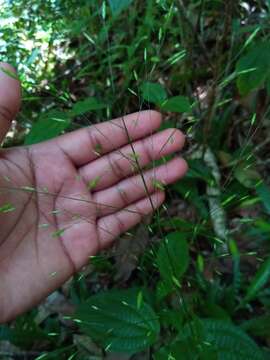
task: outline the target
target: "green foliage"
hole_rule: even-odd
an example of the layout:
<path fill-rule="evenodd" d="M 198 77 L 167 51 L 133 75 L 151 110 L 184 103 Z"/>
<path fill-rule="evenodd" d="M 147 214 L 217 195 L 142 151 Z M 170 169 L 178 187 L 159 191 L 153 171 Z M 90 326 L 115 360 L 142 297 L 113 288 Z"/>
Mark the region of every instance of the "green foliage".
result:
<path fill-rule="evenodd" d="M 133 0 L 109 0 L 110 7 L 113 14 L 113 15 L 117 15 L 125 9 L 131 4 Z"/>
<path fill-rule="evenodd" d="M 261 360 L 265 359 L 263 354 L 254 341 L 245 333 L 240 329 L 229 322 L 219 320 L 205 319 L 199 319 L 201 320 L 196 320 L 186 325 L 179 337 L 172 346 L 161 350 L 159 355 L 155 358 L 158 360 L 167 359 L 162 354 L 169 356 L 169 354 L 177 360 L 185 359 L 209 359 L 224 360 L 228 359 L 233 360 L 239 360 L 244 359 L 249 360 L 254 359 Z"/>
<path fill-rule="evenodd" d="M 14 0 L 0 5 L 0 60 L 11 62 L 17 69 L 23 84 L 23 106 L 5 146 L 38 143 L 72 130 L 139 110 L 156 109 L 162 112 L 164 121 L 160 129 L 176 127 L 186 133 L 186 146 L 180 153 L 188 160 L 189 170 L 185 178 L 166 189 L 167 203 L 152 219 L 148 218 L 139 228 L 123 237 L 123 249 L 117 242 L 113 250 L 91 258 L 88 266 L 60 291 L 72 304 L 78 309 L 75 317 L 79 330 L 57 310 L 45 314 L 38 325 L 38 317 L 24 316 L 0 329 L 0 338 L 30 351 L 37 351 L 45 359 L 106 359 L 105 350 L 135 353 L 146 349 L 157 360 L 263 359 L 264 349 L 269 348 L 269 310 L 270 306 L 269 275 L 270 194 L 269 189 L 269 105 L 270 83 L 269 1 L 222 2 L 218 1 L 116 0 L 39 1 Z M 1 217 L 16 210 L 15 204 L 5 202 L 3 190 L 0 211 Z M 82 350 L 75 339 L 78 331 L 92 344 Z M 100 180 L 94 173 L 93 179 L 85 184 L 93 192 Z M 165 190 L 162 181 L 153 180 L 154 189 Z M 50 240 L 56 241 L 65 228 L 51 234 Z M 155 161 L 155 165 L 167 163 L 170 157 Z M 211 162 L 205 160 L 210 150 L 212 154 Z M 34 188 L 25 186 L 24 190 L 33 192 Z M 114 290 L 120 287 L 128 290 Z M 254 276 L 255 265 L 258 270 Z"/>
<path fill-rule="evenodd" d="M 185 237 L 182 233 L 178 232 L 174 232 L 167 235 L 163 242 L 161 244 L 158 251 L 156 260 L 159 271 L 164 284 L 167 289 L 170 290 L 175 288 L 175 286 L 180 287 L 180 279 L 183 275 L 187 269 L 189 264 L 189 258 L 188 245 Z"/>
<path fill-rule="evenodd" d="M 31 313 L 24 315 L 17 319 L 14 323 L 13 327 L 11 329 L 5 325 L 0 326 L 0 341 L 11 341 L 14 345 L 19 346 L 25 349 L 30 349 L 34 341 L 46 341 L 46 342 L 50 341 L 50 336 L 49 338 L 48 333 L 41 328 L 35 323 L 34 318 L 34 313 Z"/>
<path fill-rule="evenodd" d="M 198 354 L 193 343 L 191 342 L 193 341 L 180 341 L 176 342 L 172 345 L 168 347 L 160 349 L 153 359 L 158 360 L 166 360 L 170 359 L 175 360 L 197 360 L 199 359 Z M 208 360 L 211 360 L 211 357 L 207 357 L 210 359 Z"/>
<path fill-rule="evenodd" d="M 38 121 L 34 124 L 31 130 L 25 139 L 25 144 L 28 145 L 34 144 L 43 141 L 48 140 L 61 134 L 70 124 L 71 120 L 66 113 L 58 111 L 49 111 L 48 113 L 42 114 Z"/>
<path fill-rule="evenodd" d="M 166 91 L 162 85 L 158 83 L 146 82 L 144 82 L 141 87 L 142 96 L 145 101 L 150 102 L 161 105 L 166 99 L 167 98 L 167 94 Z"/>
<path fill-rule="evenodd" d="M 247 332 L 255 336 L 262 337 L 268 336 L 270 332 L 270 313 L 263 315 L 246 321 L 241 324 L 241 328 Z"/>
<path fill-rule="evenodd" d="M 204 343 L 207 346 L 203 348 L 202 353 L 205 349 L 207 350 L 212 348 L 216 353 L 216 359 L 221 360 L 225 359 L 238 360 L 244 359 L 249 360 L 253 359 L 262 360 L 264 359 L 263 353 L 252 339 L 240 329 L 229 322 L 218 320 L 207 319 L 203 320 L 199 320 L 187 325 L 183 331 L 182 338 L 193 338 L 192 334 L 195 330 L 199 335 L 197 345 Z M 200 350 L 197 350 L 200 355 Z"/>
<path fill-rule="evenodd" d="M 229 248 L 232 255 L 233 265 L 233 287 L 235 296 L 237 296 L 241 288 L 242 276 L 240 269 L 240 256 L 238 247 L 236 242 L 234 239 L 230 239 L 229 244 Z"/>
<path fill-rule="evenodd" d="M 94 110 L 97 110 L 105 108 L 107 106 L 103 103 L 99 102 L 96 98 L 92 97 L 91 97 L 75 103 L 71 110 L 69 111 L 69 115 L 73 117 L 81 115 Z"/>
<path fill-rule="evenodd" d="M 177 96 L 170 98 L 163 103 L 161 108 L 166 111 L 175 112 L 181 113 L 190 112 L 191 108 L 191 106 L 187 97 L 181 96 Z"/>
<path fill-rule="evenodd" d="M 145 101 L 154 103 L 159 106 L 162 110 L 166 111 L 182 113 L 189 112 L 191 111 L 191 106 L 189 101 L 187 97 L 181 96 L 175 96 L 168 99 L 167 94 L 165 88 L 161 84 L 157 83 L 148 82 L 144 82 L 141 86 L 142 97 Z"/>
<path fill-rule="evenodd" d="M 248 188 L 252 188 L 256 187 L 256 186 L 260 180 L 260 176 L 258 172 L 253 168 L 254 169 L 250 168 L 247 164 L 239 164 L 234 170 L 234 174 L 236 179 L 243 185 Z"/>
<path fill-rule="evenodd" d="M 237 81 L 237 85 L 241 95 L 246 95 L 253 90 L 256 89 L 265 83 L 265 81 L 270 82 L 270 71 L 269 67 L 270 57 L 270 42 L 266 41 L 254 44 L 247 52 L 244 56 L 239 59 L 236 66 L 236 70 L 237 74 L 240 74 Z"/>
<path fill-rule="evenodd" d="M 62 111 L 54 110 L 49 111 L 41 115 L 37 122 L 33 125 L 29 133 L 25 139 L 25 144 L 29 145 L 33 144 L 53 138 L 59 135 L 70 126 L 73 117 L 79 116 L 89 112 L 102 109 L 107 106 L 103 103 L 99 102 L 96 98 L 91 97 L 78 102 L 74 104 L 71 110 L 63 112 Z"/>
<path fill-rule="evenodd" d="M 270 257 L 266 260 L 265 260 L 256 273 L 249 286 L 247 289 L 247 292 L 244 301 L 247 302 L 253 299 L 257 296 L 260 290 L 266 285 L 270 278 Z"/>
<path fill-rule="evenodd" d="M 158 318 L 152 308 L 142 298 L 139 303 L 137 298 L 141 295 L 139 290 L 130 289 L 125 291 L 123 290 L 116 291 L 116 290 L 92 296 L 78 307 L 77 312 L 75 316 L 75 320 L 83 331 L 104 347 L 108 351 L 117 351 L 121 352 L 134 353 L 145 349 L 155 342 L 159 333 L 160 328 Z"/>

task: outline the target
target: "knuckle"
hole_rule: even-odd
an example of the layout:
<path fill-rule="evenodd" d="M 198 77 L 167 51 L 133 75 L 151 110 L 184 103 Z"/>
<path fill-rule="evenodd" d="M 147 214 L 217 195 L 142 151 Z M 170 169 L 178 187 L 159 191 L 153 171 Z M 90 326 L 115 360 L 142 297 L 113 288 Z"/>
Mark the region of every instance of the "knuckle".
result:
<path fill-rule="evenodd" d="M 128 206 L 129 204 L 129 197 L 127 193 L 124 189 L 119 186 L 117 186 L 117 191 L 119 195 L 119 197 L 121 201 L 121 207 L 124 208 Z"/>
<path fill-rule="evenodd" d="M 115 214 L 115 217 L 117 225 L 117 233 L 120 234 L 124 233 L 126 231 L 126 227 L 124 223 L 118 214 Z"/>
<path fill-rule="evenodd" d="M 149 139 L 144 139 L 142 142 L 142 144 L 144 155 L 146 158 L 146 162 L 148 163 L 154 160 L 153 157 L 152 151 L 153 152 L 152 150 L 151 152 L 150 144 L 151 138 L 149 142 Z"/>
<path fill-rule="evenodd" d="M 102 151 L 102 147 L 101 142 L 100 135 L 96 129 L 92 126 L 87 129 L 87 133 L 89 141 L 89 146 L 91 150 L 95 152 L 99 155 L 101 155 Z"/>
<path fill-rule="evenodd" d="M 115 153 L 111 153 L 109 154 L 108 155 L 108 161 L 109 165 L 114 177 L 115 177 L 115 180 L 117 180 L 123 177 L 123 170 L 120 164 L 120 160 L 122 159 L 119 160 Z"/>

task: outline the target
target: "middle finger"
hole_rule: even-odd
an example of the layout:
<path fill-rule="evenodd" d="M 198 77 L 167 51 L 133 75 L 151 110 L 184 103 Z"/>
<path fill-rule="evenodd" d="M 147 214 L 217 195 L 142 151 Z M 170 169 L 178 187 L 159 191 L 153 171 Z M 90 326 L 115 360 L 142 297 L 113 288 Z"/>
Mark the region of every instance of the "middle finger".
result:
<path fill-rule="evenodd" d="M 105 189 L 115 184 L 121 180 L 129 176 L 138 172 L 140 168 L 142 168 L 151 163 L 151 161 L 159 159 L 162 157 L 180 150 L 184 144 L 184 136 L 180 130 L 174 129 L 168 129 L 148 137 L 144 139 L 125 146 L 118 150 L 104 156 L 80 168 L 79 173 L 87 184 L 93 183 L 94 185 L 91 190 L 94 192 Z"/>

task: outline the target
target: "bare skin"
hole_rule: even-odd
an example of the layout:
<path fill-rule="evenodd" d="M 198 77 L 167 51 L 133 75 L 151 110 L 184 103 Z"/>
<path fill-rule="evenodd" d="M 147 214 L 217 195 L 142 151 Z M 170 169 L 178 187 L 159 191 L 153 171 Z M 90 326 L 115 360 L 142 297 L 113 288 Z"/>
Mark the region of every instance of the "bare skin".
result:
<path fill-rule="evenodd" d="M 172 183 L 182 177 L 187 170 L 187 163 L 179 157 L 157 168 L 143 171 L 148 193 L 138 171 L 138 164 L 142 167 L 163 156 L 182 149 L 184 142 L 184 136 L 179 130 L 170 129 L 154 134 L 161 124 L 161 115 L 154 111 L 143 111 L 94 126 L 82 129 L 33 146 L 0 149 L 0 230 L 0 323 L 9 321 L 37 304 L 49 294 L 60 286 L 73 274 L 89 262 L 89 258 L 111 244 L 115 238 L 141 221 L 143 216 L 149 214 L 164 202 L 164 193 L 155 186 L 160 181 L 164 184 Z M 0 141 L 4 138 L 11 121 L 15 116 L 20 106 L 20 83 L 0 70 Z M 7 64 L 0 64 L 0 67 L 13 71 Z M 151 193 L 151 201 L 147 195 Z"/>

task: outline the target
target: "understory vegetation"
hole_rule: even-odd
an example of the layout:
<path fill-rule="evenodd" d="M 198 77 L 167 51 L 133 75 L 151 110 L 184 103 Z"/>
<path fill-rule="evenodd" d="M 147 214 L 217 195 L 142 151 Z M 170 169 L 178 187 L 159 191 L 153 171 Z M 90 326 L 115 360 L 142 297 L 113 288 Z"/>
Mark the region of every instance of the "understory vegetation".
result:
<path fill-rule="evenodd" d="M 188 161 L 189 169 L 185 177 L 166 189 L 166 204 L 130 232 L 117 239 L 113 247 L 91 258 L 88 265 L 37 307 L 9 324 L 0 326 L 0 359 L 57 359 L 100 360 L 104 359 L 205 360 L 261 360 L 270 358 L 270 184 L 269 180 L 270 162 L 270 110 L 270 0 L 147 0 L 111 0 L 107 1 L 75 0 L 14 0 L 0 2 L 0 61 L 7 61 L 16 67 L 23 86 L 22 108 L 7 136 L 4 147 L 37 143 L 76 129 L 137 111 L 152 109 L 160 111 L 163 117 L 162 129 L 176 127 L 186 133 L 186 144 L 180 155 Z M 154 185 L 163 191 L 164 185 L 158 182 Z M 0 213 L 8 210 L 0 204 Z"/>

